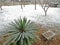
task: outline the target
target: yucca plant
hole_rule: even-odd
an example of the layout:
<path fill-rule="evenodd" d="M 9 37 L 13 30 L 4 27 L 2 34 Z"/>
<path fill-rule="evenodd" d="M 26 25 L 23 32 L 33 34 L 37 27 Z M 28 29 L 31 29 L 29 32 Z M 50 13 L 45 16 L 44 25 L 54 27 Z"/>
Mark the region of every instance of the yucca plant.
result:
<path fill-rule="evenodd" d="M 6 42 L 2 44 L 5 45 L 33 45 L 31 44 L 35 43 L 36 39 L 39 39 L 39 37 L 35 34 L 38 29 L 38 28 L 35 23 L 30 21 L 31 20 L 27 20 L 27 18 L 23 17 L 25 18 L 22 18 L 15 20 L 10 23 L 9 22 L 8 30 L 0 33 L 3 33 L 5 36 L 5 34 L 9 34 L 9 35 L 6 41 L 4 41 Z"/>

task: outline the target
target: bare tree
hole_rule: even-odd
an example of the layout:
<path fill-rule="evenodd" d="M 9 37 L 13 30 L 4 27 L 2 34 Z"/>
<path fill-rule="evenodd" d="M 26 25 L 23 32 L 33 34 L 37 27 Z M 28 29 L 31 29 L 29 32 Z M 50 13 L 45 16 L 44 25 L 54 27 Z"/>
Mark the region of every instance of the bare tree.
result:
<path fill-rule="evenodd" d="M 15 1 L 11 0 L 12 4 L 15 4 L 13 2 Z"/>
<path fill-rule="evenodd" d="M 21 9 L 23 9 L 22 4 L 22 0 L 21 1 Z"/>
<path fill-rule="evenodd" d="M 25 6 L 25 0 L 24 0 L 23 5 L 24 3 L 24 8 Z"/>
<path fill-rule="evenodd" d="M 23 9 L 22 4 L 23 1 L 21 0 L 19 0 L 19 4 L 21 4 L 21 9 Z"/>
<path fill-rule="evenodd" d="M 2 3 L 0 5 L 0 10 L 2 10 Z M 2 0 L 0 1 L 2 2 Z"/>
<path fill-rule="evenodd" d="M 36 9 L 36 0 L 35 1 L 35 11 Z"/>
<path fill-rule="evenodd" d="M 2 10 L 2 6 L 0 4 L 0 10 Z"/>
<path fill-rule="evenodd" d="M 24 1 L 20 0 L 19 1 L 21 4 L 21 9 L 23 9 L 22 4 L 23 6 L 22 2 Z"/>
<path fill-rule="evenodd" d="M 49 8 L 49 1 L 47 0 L 40 0 L 40 4 L 45 13 L 45 17 L 47 14 L 47 12 Z"/>

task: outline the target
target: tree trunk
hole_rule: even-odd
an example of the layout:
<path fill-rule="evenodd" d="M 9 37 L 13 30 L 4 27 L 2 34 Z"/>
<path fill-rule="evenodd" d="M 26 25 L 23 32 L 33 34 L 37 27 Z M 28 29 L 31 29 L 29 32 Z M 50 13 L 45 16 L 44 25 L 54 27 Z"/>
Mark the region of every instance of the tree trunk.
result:
<path fill-rule="evenodd" d="M 22 4 L 22 0 L 21 1 L 21 9 L 23 9 Z"/>
<path fill-rule="evenodd" d="M 36 9 L 36 0 L 35 1 L 35 11 Z"/>
<path fill-rule="evenodd" d="M 47 15 L 47 11 L 45 11 L 45 17 Z"/>
<path fill-rule="evenodd" d="M 24 2 L 24 8 L 25 6 L 25 0 L 24 0 L 23 4 Z"/>
<path fill-rule="evenodd" d="M 47 11 L 43 11 L 45 12 L 45 17 L 47 15 Z"/>
<path fill-rule="evenodd" d="M 22 3 L 21 5 L 21 9 L 24 9 L 22 7 Z"/>
<path fill-rule="evenodd" d="M 0 5 L 0 10 L 2 10 L 2 7 Z"/>
<path fill-rule="evenodd" d="M 24 3 L 24 8 L 25 6 L 25 1 Z"/>

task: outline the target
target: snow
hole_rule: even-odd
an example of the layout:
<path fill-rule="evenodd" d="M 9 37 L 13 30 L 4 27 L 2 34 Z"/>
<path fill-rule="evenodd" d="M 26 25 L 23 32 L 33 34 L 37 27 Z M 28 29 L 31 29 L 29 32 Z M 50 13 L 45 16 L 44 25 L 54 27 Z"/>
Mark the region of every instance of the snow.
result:
<path fill-rule="evenodd" d="M 16 5 L 14 6 L 2 6 L 3 10 L 1 11 L 0 9 L 0 28 L 1 28 L 0 31 L 2 28 L 1 27 L 4 27 L 2 26 L 14 20 L 15 19 L 19 18 L 21 16 L 22 17 L 26 17 L 30 20 L 34 21 L 45 26 L 48 30 L 55 30 L 57 31 L 58 30 L 59 33 L 60 27 L 59 29 L 60 25 L 60 8 L 55 8 L 51 7 L 48 9 L 47 16 L 44 15 L 44 12 L 40 5 L 37 5 L 37 10 L 33 9 L 35 8 L 34 5 L 26 5 L 24 8 L 24 5 L 22 10 L 20 5 Z M 55 28 L 56 28 L 56 29 L 55 29 Z"/>

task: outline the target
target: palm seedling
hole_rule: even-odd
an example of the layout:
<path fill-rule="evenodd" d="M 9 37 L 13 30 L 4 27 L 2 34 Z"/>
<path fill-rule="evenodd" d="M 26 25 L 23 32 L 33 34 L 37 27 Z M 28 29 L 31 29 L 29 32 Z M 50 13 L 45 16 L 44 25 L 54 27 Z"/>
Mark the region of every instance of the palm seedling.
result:
<path fill-rule="evenodd" d="M 27 18 L 23 17 L 25 18 L 22 18 L 15 20 L 10 23 L 9 22 L 8 30 L 3 32 L 5 34 L 9 34 L 9 35 L 6 41 L 4 41 L 6 42 L 2 44 L 4 45 L 33 45 L 31 44 L 35 43 L 36 39 L 38 39 L 38 36 L 35 34 L 38 29 L 35 23 L 30 21 L 31 20 L 27 20 Z"/>

